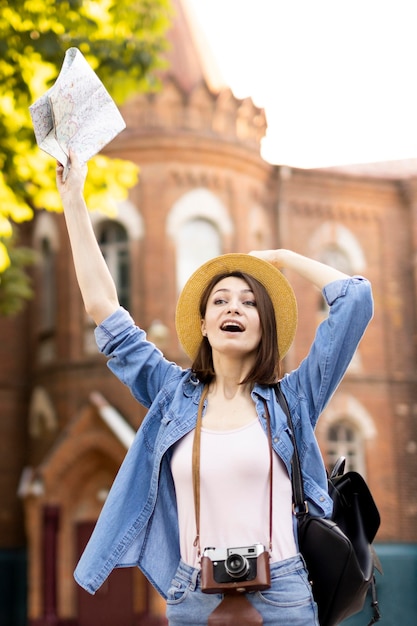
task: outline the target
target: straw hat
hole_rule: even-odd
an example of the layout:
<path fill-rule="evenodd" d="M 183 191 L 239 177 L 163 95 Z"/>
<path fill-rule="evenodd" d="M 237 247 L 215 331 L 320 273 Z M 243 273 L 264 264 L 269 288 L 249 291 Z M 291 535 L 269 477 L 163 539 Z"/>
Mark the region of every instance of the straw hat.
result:
<path fill-rule="evenodd" d="M 187 355 L 193 360 L 197 354 L 202 338 L 201 326 L 200 303 L 204 290 L 213 277 L 220 274 L 238 271 L 244 272 L 258 280 L 266 289 L 271 299 L 275 313 L 280 358 L 284 357 L 293 341 L 297 324 L 297 304 L 293 290 L 287 279 L 283 275 L 275 266 L 268 262 L 247 254 L 233 253 L 224 255 L 211 259 L 194 272 L 185 285 L 181 293 L 177 304 L 175 321 L 178 338 Z"/>

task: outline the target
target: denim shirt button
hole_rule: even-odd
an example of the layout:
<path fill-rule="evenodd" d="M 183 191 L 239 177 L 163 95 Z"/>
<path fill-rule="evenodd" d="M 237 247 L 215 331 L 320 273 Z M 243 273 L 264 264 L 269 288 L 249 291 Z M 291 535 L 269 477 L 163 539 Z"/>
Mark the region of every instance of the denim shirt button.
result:
<path fill-rule="evenodd" d="M 278 437 L 274 437 L 273 441 L 275 442 L 273 443 L 277 443 L 279 440 L 279 438 Z"/>

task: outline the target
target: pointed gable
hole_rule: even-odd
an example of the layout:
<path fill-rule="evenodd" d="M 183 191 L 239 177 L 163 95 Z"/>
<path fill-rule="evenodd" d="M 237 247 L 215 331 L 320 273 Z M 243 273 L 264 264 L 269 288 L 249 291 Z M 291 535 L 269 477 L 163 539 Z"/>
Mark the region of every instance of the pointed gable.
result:
<path fill-rule="evenodd" d="M 226 85 L 214 60 L 209 47 L 187 0 L 172 0 L 174 15 L 172 26 L 168 33 L 168 38 L 170 46 L 168 57 L 169 67 L 165 74 L 165 78 L 172 78 L 182 89 L 186 93 L 190 93 L 197 87 L 204 85 L 213 93 L 217 93 Z"/>
<path fill-rule="evenodd" d="M 264 110 L 255 106 L 251 98 L 240 99 L 236 98 L 221 76 L 202 33 L 187 0 L 172 0 L 174 10 L 171 27 L 167 34 L 170 48 L 166 54 L 167 68 L 159 74 L 161 88 L 149 93 L 139 93 L 122 107 L 128 130 L 112 143 L 111 151 L 117 147 L 135 149 L 138 136 L 153 136 L 153 148 L 157 137 L 164 137 L 164 142 L 169 141 L 169 136 L 185 136 L 232 144 L 259 153 L 261 140 L 265 134 L 267 124 Z"/>

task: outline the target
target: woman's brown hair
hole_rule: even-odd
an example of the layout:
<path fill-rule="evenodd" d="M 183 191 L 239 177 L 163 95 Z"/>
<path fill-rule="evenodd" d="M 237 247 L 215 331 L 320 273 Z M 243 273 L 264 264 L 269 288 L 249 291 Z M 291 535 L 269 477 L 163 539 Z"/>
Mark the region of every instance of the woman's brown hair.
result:
<path fill-rule="evenodd" d="M 235 271 L 236 272 L 217 274 L 207 285 L 200 302 L 200 311 L 201 319 L 204 318 L 209 297 L 215 285 L 224 278 L 231 276 L 239 278 L 246 282 L 254 294 L 260 321 L 261 331 L 261 337 L 254 365 L 252 369 L 240 384 L 255 383 L 270 385 L 276 382 L 280 376 L 280 359 L 279 355 L 276 322 L 273 305 L 268 293 L 262 284 L 251 276 L 243 272 Z M 192 365 L 192 369 L 202 383 L 209 383 L 215 378 L 212 355 L 212 350 L 207 338 L 202 336 L 202 341 L 195 359 Z"/>

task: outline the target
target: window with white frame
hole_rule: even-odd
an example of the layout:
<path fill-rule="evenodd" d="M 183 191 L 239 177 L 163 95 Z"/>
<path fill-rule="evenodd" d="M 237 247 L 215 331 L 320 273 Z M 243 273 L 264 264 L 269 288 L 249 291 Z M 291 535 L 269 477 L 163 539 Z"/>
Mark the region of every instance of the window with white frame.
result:
<path fill-rule="evenodd" d="M 55 216 L 45 211 L 41 211 L 36 215 L 35 226 L 33 236 L 33 245 L 39 257 L 39 261 L 37 269 L 37 279 L 39 286 L 37 290 L 37 300 L 39 327 L 39 331 L 43 339 L 50 337 L 55 329 L 57 309 L 57 291 L 56 256 L 59 249 L 59 234 L 56 221 Z"/>
<path fill-rule="evenodd" d="M 346 471 L 357 471 L 364 475 L 365 473 L 365 465 L 363 439 L 362 434 L 355 425 L 348 420 L 344 419 L 333 423 L 327 428 L 326 439 L 325 460 L 328 471 L 331 472 L 337 460 L 342 456 L 346 458 Z"/>
<path fill-rule="evenodd" d="M 320 256 L 320 261 L 325 263 L 347 274 L 352 274 L 352 266 L 347 254 L 339 246 L 335 245 L 328 245 L 322 252 Z"/>
<path fill-rule="evenodd" d="M 105 259 L 116 286 L 120 304 L 125 308 L 129 310 L 130 294 L 130 273 L 129 250 L 127 233 L 125 229 L 119 222 L 108 220 L 101 223 L 98 227 L 98 240 L 104 259 Z"/>
<path fill-rule="evenodd" d="M 49 238 L 45 236 L 41 238 L 39 243 L 40 253 L 40 281 L 41 285 L 40 294 L 40 326 L 42 332 L 48 332 L 52 330 L 55 324 L 56 310 L 56 292 L 55 269 L 55 254 Z"/>
<path fill-rule="evenodd" d="M 329 245 L 321 252 L 319 260 L 322 262 L 349 275 L 353 274 L 351 264 L 348 257 L 345 252 L 336 245 Z M 328 313 L 328 305 L 324 298 L 320 294 L 319 303 L 319 323 Z"/>
<path fill-rule="evenodd" d="M 322 251 L 319 257 L 320 261 L 341 271 L 348 275 L 355 275 L 355 269 L 353 266 L 353 261 L 346 250 L 336 243 L 329 243 Z M 320 293 L 319 298 L 317 314 L 317 324 L 321 323 L 327 316 L 329 312 L 329 307 L 324 297 Z M 350 373 L 361 371 L 361 361 L 359 351 L 356 351 L 348 368 Z"/>
<path fill-rule="evenodd" d="M 221 240 L 219 231 L 213 223 L 206 219 L 196 217 L 183 222 L 180 226 L 176 241 L 177 266 L 177 288 L 180 292 L 185 283 L 192 273 L 206 261 L 221 254 Z"/>

